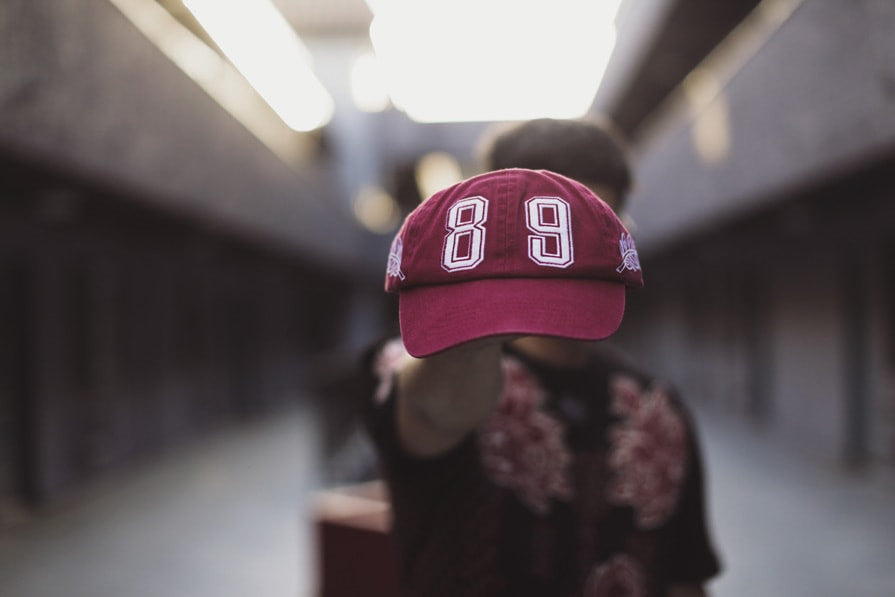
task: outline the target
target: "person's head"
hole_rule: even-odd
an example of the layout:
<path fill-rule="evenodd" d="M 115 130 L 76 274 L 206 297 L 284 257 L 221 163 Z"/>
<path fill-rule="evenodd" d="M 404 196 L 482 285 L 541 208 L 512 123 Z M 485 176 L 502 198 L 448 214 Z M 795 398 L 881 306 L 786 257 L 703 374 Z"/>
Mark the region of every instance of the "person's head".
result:
<path fill-rule="evenodd" d="M 552 171 L 576 180 L 588 186 L 617 212 L 622 212 L 632 184 L 632 174 L 629 162 L 627 146 L 621 135 L 609 122 L 593 118 L 587 119 L 563 120 L 543 118 L 527 121 L 490 134 L 485 140 L 482 155 L 483 166 L 487 170 L 511 168 L 543 169 Z"/>

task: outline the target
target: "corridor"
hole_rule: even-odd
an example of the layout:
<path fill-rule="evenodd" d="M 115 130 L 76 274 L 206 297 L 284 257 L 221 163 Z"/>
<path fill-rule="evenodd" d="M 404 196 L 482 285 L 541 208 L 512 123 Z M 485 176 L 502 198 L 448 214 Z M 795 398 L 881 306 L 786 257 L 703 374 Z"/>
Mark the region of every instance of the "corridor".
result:
<path fill-rule="evenodd" d="M 307 512 L 311 497 L 323 477 L 317 465 L 317 435 L 312 415 L 296 410 L 220 431 L 125 472 L 107 476 L 39 516 L 7 527 L 0 535 L 0 593 L 5 597 L 243 597 L 311 597 L 314 593 L 314 547 Z M 738 422 L 702 412 L 698 420 L 706 451 L 715 539 L 723 556 L 724 572 L 709 586 L 715 597 L 853 597 L 888 597 L 895 594 L 895 570 L 891 567 L 895 544 L 895 480 L 886 472 L 840 473 L 784 448 Z"/>

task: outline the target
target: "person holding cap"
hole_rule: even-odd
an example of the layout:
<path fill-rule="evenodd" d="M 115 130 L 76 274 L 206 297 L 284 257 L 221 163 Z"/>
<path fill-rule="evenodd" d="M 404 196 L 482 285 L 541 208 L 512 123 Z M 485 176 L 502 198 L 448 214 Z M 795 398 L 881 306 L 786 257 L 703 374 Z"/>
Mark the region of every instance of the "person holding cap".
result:
<path fill-rule="evenodd" d="M 634 239 L 610 206 L 585 185 L 548 169 L 500 168 L 472 177 L 434 194 L 408 215 L 392 243 L 385 275 L 385 289 L 398 295 L 401 338 L 384 342 L 369 354 L 364 419 L 377 450 L 390 498 L 404 594 L 410 596 L 665 596 L 701 595 L 703 582 L 720 568 L 706 532 L 699 453 L 688 414 L 671 388 L 635 370 L 622 360 L 594 350 L 593 344 L 612 335 L 623 320 L 627 290 L 644 284 Z"/>

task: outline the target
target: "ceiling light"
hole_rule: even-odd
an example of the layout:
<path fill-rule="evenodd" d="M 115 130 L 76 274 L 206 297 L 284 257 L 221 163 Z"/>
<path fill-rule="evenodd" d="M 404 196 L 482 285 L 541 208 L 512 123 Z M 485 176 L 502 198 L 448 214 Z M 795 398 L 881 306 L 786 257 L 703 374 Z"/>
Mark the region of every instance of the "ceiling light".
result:
<path fill-rule="evenodd" d="M 310 54 L 288 22 L 269 0 L 184 0 L 184 4 L 236 68 L 289 127 L 297 131 L 309 131 L 323 126 L 331 119 L 334 108 L 332 98 L 312 71 Z"/>
<path fill-rule="evenodd" d="M 376 56 L 371 52 L 365 52 L 357 56 L 354 60 L 351 71 L 351 85 L 352 97 L 357 108 L 366 112 L 379 112 L 385 110 L 389 104 L 389 98 L 382 71 Z"/>
<path fill-rule="evenodd" d="M 374 17 L 370 30 L 371 41 L 382 65 L 392 102 L 415 120 L 425 122 L 516 120 L 538 117 L 572 118 L 585 114 L 590 108 L 615 44 L 614 19 L 620 0 L 555 0 L 551 2 L 519 0 L 378 0 L 370 4 Z"/>
<path fill-rule="evenodd" d="M 155 0 L 110 0 L 132 24 L 150 40 L 166 56 L 235 119 L 243 125 L 288 165 L 293 166 L 304 162 L 315 150 L 313 143 L 303 135 L 296 135 L 270 107 L 233 65 L 196 36 Z"/>

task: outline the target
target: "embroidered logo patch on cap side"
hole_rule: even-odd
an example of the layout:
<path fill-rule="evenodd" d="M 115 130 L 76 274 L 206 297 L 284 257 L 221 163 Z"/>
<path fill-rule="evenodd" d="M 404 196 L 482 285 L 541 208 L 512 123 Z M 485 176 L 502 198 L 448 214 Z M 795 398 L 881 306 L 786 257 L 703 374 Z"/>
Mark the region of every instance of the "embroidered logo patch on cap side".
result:
<path fill-rule="evenodd" d="M 622 233 L 619 241 L 620 251 L 622 259 L 622 263 L 615 270 L 621 274 L 624 270 L 639 271 L 641 268 L 638 255 L 633 238 L 629 233 Z"/>
<path fill-rule="evenodd" d="M 391 245 L 387 263 L 387 276 L 392 277 L 397 277 L 401 280 L 405 280 L 405 276 L 401 270 L 401 265 L 403 249 L 403 242 L 401 236 L 397 235 L 394 239 Z"/>

